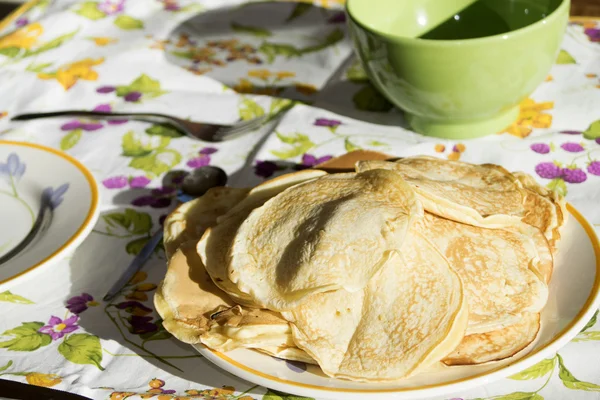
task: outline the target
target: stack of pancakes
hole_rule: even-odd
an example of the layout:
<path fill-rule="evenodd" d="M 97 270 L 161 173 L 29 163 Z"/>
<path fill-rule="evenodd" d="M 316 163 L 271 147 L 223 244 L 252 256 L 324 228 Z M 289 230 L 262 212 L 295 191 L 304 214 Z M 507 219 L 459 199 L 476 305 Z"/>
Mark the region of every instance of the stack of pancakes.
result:
<path fill-rule="evenodd" d="M 526 173 L 511 173 L 493 164 L 476 165 L 421 156 L 389 161 L 386 155 L 357 152 L 349 154 L 312 169 L 284 175 L 250 189 L 218 187 L 174 210 L 165 221 L 165 246 L 169 267 L 154 299 L 165 328 L 184 343 L 202 344 L 221 353 L 243 347 L 281 358 L 316 364 L 330 377 L 360 381 L 391 381 L 411 376 L 441 362 L 447 365 L 481 364 L 513 356 L 534 341 L 540 328 L 540 312 L 546 303 L 557 245 L 567 214 L 562 197 L 540 186 Z"/>

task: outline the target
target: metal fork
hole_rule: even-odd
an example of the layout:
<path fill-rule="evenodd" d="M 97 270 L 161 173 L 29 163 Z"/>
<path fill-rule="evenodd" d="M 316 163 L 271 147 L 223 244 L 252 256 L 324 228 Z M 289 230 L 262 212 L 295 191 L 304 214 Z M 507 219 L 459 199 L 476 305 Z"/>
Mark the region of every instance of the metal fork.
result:
<path fill-rule="evenodd" d="M 129 119 L 160 124 L 168 124 L 189 137 L 208 142 L 217 142 L 232 139 L 253 131 L 261 127 L 272 120 L 278 119 L 282 112 L 272 115 L 267 114 L 248 120 L 239 120 L 232 125 L 222 125 L 203 123 L 178 118 L 164 114 L 154 113 L 132 113 L 84 111 L 74 110 L 65 110 L 54 112 L 21 114 L 13 117 L 12 121 L 24 121 L 43 118 L 62 117 L 82 117 L 99 120 Z"/>

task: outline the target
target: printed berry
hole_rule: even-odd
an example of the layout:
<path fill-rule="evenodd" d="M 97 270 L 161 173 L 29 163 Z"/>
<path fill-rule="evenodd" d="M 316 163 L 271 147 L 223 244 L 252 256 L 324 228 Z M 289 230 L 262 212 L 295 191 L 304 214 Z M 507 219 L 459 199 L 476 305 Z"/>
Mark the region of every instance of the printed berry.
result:
<path fill-rule="evenodd" d="M 569 152 L 581 152 L 585 150 L 583 146 L 581 144 L 572 142 L 566 142 L 568 143 L 563 143 L 561 146 L 562 149 Z"/>
<path fill-rule="evenodd" d="M 152 388 L 160 388 L 164 386 L 165 384 L 166 383 L 162 380 L 158 379 L 155 378 L 149 382 L 149 386 Z"/>
<path fill-rule="evenodd" d="M 531 150 L 532 150 L 537 153 L 542 154 L 546 154 L 550 152 L 551 150 L 549 145 L 544 143 L 535 143 L 530 146 Z"/>
<path fill-rule="evenodd" d="M 561 168 L 551 162 L 543 162 L 538 164 L 535 168 L 535 172 L 541 177 L 547 179 L 553 179 L 561 176 Z"/>
<path fill-rule="evenodd" d="M 600 176 L 600 161 L 593 161 L 588 165 L 587 170 L 588 172 L 593 175 Z"/>
<path fill-rule="evenodd" d="M 584 171 L 578 168 L 574 169 L 565 168 L 563 169 L 562 170 L 562 176 L 565 182 L 572 183 L 581 183 L 587 180 L 587 176 Z"/>

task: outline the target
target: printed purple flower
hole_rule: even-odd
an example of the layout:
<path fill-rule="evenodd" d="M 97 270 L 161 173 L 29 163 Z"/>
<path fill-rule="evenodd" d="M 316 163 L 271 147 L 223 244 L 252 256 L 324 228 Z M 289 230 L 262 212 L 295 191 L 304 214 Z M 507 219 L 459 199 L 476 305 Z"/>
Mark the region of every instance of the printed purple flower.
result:
<path fill-rule="evenodd" d="M 135 102 L 139 101 L 142 95 L 142 93 L 137 91 L 127 93 L 124 97 L 124 100 L 128 102 Z"/>
<path fill-rule="evenodd" d="M 268 161 L 257 161 L 254 167 L 254 173 L 258 176 L 265 178 L 267 178 L 271 176 L 278 170 L 278 166 L 274 162 Z"/>
<path fill-rule="evenodd" d="M 572 168 L 563 168 L 562 171 L 562 177 L 566 183 L 581 183 L 587 180 L 587 176 L 584 171 L 578 168 L 570 169 Z"/>
<path fill-rule="evenodd" d="M 68 191 L 69 186 L 68 182 L 54 189 L 51 187 L 44 189 L 42 196 L 48 201 L 50 206 L 53 210 L 57 208 L 62 202 L 64 198 L 64 194 Z"/>
<path fill-rule="evenodd" d="M 590 41 L 595 42 L 600 42 L 600 29 L 594 28 L 586 28 L 584 32 L 588 37 Z"/>
<path fill-rule="evenodd" d="M 99 93 L 104 94 L 114 92 L 116 89 L 116 87 L 112 86 L 103 86 L 98 88 L 97 87 L 96 92 Z"/>
<path fill-rule="evenodd" d="M 65 131 L 69 131 L 79 129 L 86 131 L 94 131 L 102 128 L 104 126 L 100 122 L 96 121 L 73 120 L 66 123 L 61 126 L 61 130 Z"/>
<path fill-rule="evenodd" d="M 87 293 L 83 293 L 79 296 L 75 296 L 67 300 L 67 308 L 74 314 L 79 314 L 87 310 L 89 306 L 97 306 L 98 302 L 94 301 L 93 297 Z"/>
<path fill-rule="evenodd" d="M 164 208 L 170 206 L 172 199 L 176 195 L 175 193 L 176 189 L 173 187 L 162 187 L 154 189 L 150 192 L 150 195 L 146 195 L 138 197 L 131 202 L 132 205 L 139 206 L 149 206 L 153 208 Z"/>
<path fill-rule="evenodd" d="M 595 139 L 595 142 L 598 144 L 600 144 L 600 137 L 599 137 Z"/>
<path fill-rule="evenodd" d="M 181 7 L 179 5 L 176 0 L 162 0 L 162 1 L 164 5 L 164 10 L 169 11 L 176 11 L 180 10 Z"/>
<path fill-rule="evenodd" d="M 102 11 L 103 12 L 108 15 L 114 15 L 119 13 L 123 11 L 124 7 L 125 0 L 104 0 L 103 2 L 97 5 L 98 10 Z"/>
<path fill-rule="evenodd" d="M 588 164 L 587 169 L 588 172 L 593 175 L 600 176 L 600 161 L 593 161 Z"/>
<path fill-rule="evenodd" d="M 147 186 L 147 185 L 152 181 L 145 176 L 138 176 L 130 179 L 129 184 L 130 188 L 143 188 Z"/>
<path fill-rule="evenodd" d="M 25 17 L 21 17 L 23 18 L 19 18 L 15 21 L 15 25 L 19 27 L 21 27 L 27 25 L 29 22 L 27 18 Z"/>
<path fill-rule="evenodd" d="M 552 162 L 543 162 L 538 164 L 535 168 L 535 172 L 541 177 L 547 179 L 552 179 L 560 177 L 562 173 L 561 168 Z"/>
<path fill-rule="evenodd" d="M 544 143 L 535 143 L 530 146 L 530 148 L 535 152 L 541 154 L 546 154 L 550 152 L 550 150 L 551 150 L 549 145 Z"/>
<path fill-rule="evenodd" d="M 583 146 L 581 144 L 572 142 L 566 142 L 568 143 L 563 143 L 560 147 L 564 150 L 570 152 L 581 152 L 585 150 Z"/>
<path fill-rule="evenodd" d="M 122 176 L 116 176 L 108 178 L 102 181 L 102 183 L 106 188 L 111 189 L 118 189 L 122 188 L 126 186 L 128 182 L 127 178 L 128 177 L 120 175 Z"/>
<path fill-rule="evenodd" d="M 188 166 L 192 168 L 197 168 L 209 165 L 211 160 L 210 156 L 205 154 L 201 154 L 201 156 L 190 159 L 186 164 Z"/>
<path fill-rule="evenodd" d="M 560 131 L 561 134 L 573 135 L 577 135 L 582 134 L 582 131 L 568 130 L 564 130 L 566 131 Z"/>
<path fill-rule="evenodd" d="M 217 148 L 211 147 L 205 147 L 199 151 L 199 154 L 203 154 L 208 155 L 216 153 L 218 150 Z"/>
<path fill-rule="evenodd" d="M 74 315 L 64 320 L 52 315 L 48 323 L 48 324 L 40 328 L 39 332 L 51 335 L 52 340 L 57 340 L 61 338 L 66 334 L 73 332 L 80 327 L 76 324 L 79 318 L 77 315 Z"/>
<path fill-rule="evenodd" d="M 150 316 L 144 316 L 132 315 L 127 318 L 130 325 L 130 332 L 134 334 L 142 334 L 147 333 L 154 332 L 158 329 L 157 325 L 151 322 L 153 318 Z"/>
<path fill-rule="evenodd" d="M 334 128 L 342 124 L 341 122 L 342 121 L 323 118 L 320 118 L 316 119 L 313 125 L 318 126 L 333 128 Z"/>
<path fill-rule="evenodd" d="M 9 185 L 16 184 L 21 178 L 24 174 L 26 170 L 26 166 L 23 162 L 22 164 L 19 157 L 16 153 L 11 153 L 8 157 L 6 163 L 0 163 L 0 174 Z"/>
<path fill-rule="evenodd" d="M 318 158 L 315 156 L 307 153 L 302 156 L 302 166 L 307 167 L 312 167 L 324 162 L 332 158 L 332 156 L 330 155 L 326 155 Z"/>

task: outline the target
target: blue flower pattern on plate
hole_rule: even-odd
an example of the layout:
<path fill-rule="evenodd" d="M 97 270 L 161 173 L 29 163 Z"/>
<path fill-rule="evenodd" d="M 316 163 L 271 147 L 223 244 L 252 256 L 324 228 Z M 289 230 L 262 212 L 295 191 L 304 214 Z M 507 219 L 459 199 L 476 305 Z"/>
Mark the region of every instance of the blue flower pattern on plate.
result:
<path fill-rule="evenodd" d="M 51 187 L 44 189 L 43 196 L 48 198 L 50 206 L 53 210 L 57 208 L 62 202 L 65 194 L 69 188 L 69 184 L 66 183 L 54 189 Z"/>

